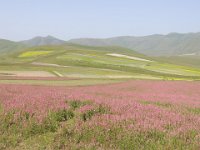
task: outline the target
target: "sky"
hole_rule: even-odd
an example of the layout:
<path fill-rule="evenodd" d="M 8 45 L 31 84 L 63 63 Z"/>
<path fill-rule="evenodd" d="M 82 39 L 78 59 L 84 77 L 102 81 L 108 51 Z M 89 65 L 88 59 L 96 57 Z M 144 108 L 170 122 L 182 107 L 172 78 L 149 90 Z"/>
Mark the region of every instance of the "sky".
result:
<path fill-rule="evenodd" d="M 200 32 L 200 0 L 0 0 L 0 38 L 18 41 L 32 38 L 36 36 L 44 36 L 51 35 L 64 40 L 67 40 L 75 38 L 105 38 L 117 36 L 141 36 L 155 34 L 166 34 L 172 32 L 186 33 L 189 32 Z"/>

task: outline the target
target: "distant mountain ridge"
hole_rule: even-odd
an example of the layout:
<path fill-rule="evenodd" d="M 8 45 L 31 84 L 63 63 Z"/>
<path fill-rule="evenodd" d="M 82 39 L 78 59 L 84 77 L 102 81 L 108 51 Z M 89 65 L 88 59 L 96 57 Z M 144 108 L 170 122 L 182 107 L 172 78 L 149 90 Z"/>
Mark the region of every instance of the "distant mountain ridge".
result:
<path fill-rule="evenodd" d="M 22 41 L 18 42 L 15 42 L 7 40 L 0 39 L 0 54 L 14 51 L 18 50 L 22 50 L 23 48 L 30 47 L 48 45 L 61 45 L 66 43 L 70 43 L 89 46 L 118 46 L 131 49 L 140 53 L 151 56 L 185 56 L 189 55 L 200 56 L 200 33 L 188 33 L 184 34 L 178 33 L 169 33 L 171 34 L 163 35 L 157 34 L 146 36 L 139 37 L 135 36 L 125 36 L 117 37 L 102 39 L 84 38 L 76 39 L 72 39 L 68 41 L 61 40 L 52 36 L 41 37 L 41 36 L 36 37 L 29 40 Z"/>
<path fill-rule="evenodd" d="M 29 40 L 26 40 L 18 42 L 11 41 L 3 39 L 0 39 L 0 54 L 2 54 L 14 52 L 20 50 L 22 50 L 28 47 L 40 46 L 47 45 L 61 45 L 65 43 L 66 43 L 66 41 L 58 39 L 52 36 L 47 36 L 45 37 L 40 36 L 33 38 Z"/>
<path fill-rule="evenodd" d="M 189 54 L 194 53 L 192 54 L 198 55 L 200 52 L 200 33 L 188 33 L 184 34 L 176 33 L 169 33 L 171 34 L 164 35 L 160 35 L 158 34 L 140 37 L 132 36 L 126 36 L 116 37 L 104 39 L 96 39 L 88 38 L 74 39 L 67 41 L 69 42 L 83 45 L 94 46 L 107 46 L 114 45 L 123 47 L 135 50 L 136 51 L 147 55 L 154 56 L 169 56 L 180 55 Z"/>
<path fill-rule="evenodd" d="M 66 43 L 66 41 L 58 39 L 52 36 L 48 36 L 44 37 L 39 36 L 34 38 L 33 38 L 29 40 L 21 41 L 20 43 L 30 46 L 35 46 L 50 45 L 60 45 Z"/>

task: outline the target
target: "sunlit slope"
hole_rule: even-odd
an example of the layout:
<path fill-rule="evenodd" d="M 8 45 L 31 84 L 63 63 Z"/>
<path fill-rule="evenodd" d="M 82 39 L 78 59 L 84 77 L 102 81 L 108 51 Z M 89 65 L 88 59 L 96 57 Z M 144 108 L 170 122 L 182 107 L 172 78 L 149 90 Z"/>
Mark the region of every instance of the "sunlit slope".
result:
<path fill-rule="evenodd" d="M 58 76 L 65 77 L 97 78 L 136 78 L 167 79 L 165 78 L 177 79 L 181 78 L 198 79 L 200 75 L 200 70 L 195 68 L 175 65 L 166 63 L 162 63 L 149 57 L 143 55 L 128 49 L 123 48 L 119 47 L 94 47 L 84 46 L 69 44 L 58 46 L 49 46 L 35 47 L 24 50 L 13 54 L 8 56 L 1 60 L 1 70 L 8 70 L 15 66 L 15 69 L 20 70 L 20 69 L 25 70 L 45 70 L 54 74 Z"/>
<path fill-rule="evenodd" d="M 198 56 L 179 56 L 163 57 L 159 57 L 160 60 L 165 60 L 167 62 L 173 63 L 181 65 L 193 67 L 200 68 L 200 55 L 196 55 Z"/>

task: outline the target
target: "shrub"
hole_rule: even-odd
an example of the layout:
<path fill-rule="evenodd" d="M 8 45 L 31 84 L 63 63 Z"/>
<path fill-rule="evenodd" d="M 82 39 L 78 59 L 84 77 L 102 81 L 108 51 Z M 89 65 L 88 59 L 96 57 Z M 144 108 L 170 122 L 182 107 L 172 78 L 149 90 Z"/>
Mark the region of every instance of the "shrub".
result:
<path fill-rule="evenodd" d="M 89 110 L 87 111 L 81 115 L 82 120 L 85 121 L 90 120 L 92 117 L 93 116 L 96 114 L 95 110 Z"/>
<path fill-rule="evenodd" d="M 91 101 L 86 100 L 86 101 L 72 100 L 68 102 L 68 101 L 65 102 L 70 104 L 68 105 L 74 110 L 80 108 L 82 106 L 84 106 L 88 104 L 91 104 Z"/>
<path fill-rule="evenodd" d="M 100 114 L 105 114 L 110 113 L 110 109 L 107 107 L 101 104 L 95 109 L 92 109 L 87 111 L 81 115 L 82 120 L 85 121 L 90 120 L 93 116 L 97 114 L 97 115 Z"/>
<path fill-rule="evenodd" d="M 56 121 L 61 122 L 66 121 L 73 118 L 74 117 L 74 113 L 70 110 L 67 110 L 63 109 L 65 110 L 60 110 L 54 114 L 54 115 Z"/>

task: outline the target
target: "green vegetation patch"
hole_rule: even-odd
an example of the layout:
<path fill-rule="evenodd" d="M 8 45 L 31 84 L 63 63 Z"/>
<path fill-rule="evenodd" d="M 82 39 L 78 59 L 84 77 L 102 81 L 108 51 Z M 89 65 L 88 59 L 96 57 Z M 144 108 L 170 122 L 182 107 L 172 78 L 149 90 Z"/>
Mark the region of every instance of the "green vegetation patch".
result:
<path fill-rule="evenodd" d="M 90 79 L 85 78 L 87 79 L 80 79 L 64 80 L 59 80 L 61 81 L 57 80 L 0 80 L 0 83 L 7 84 L 16 84 L 33 85 L 45 85 L 62 86 L 77 86 L 94 85 L 106 84 L 119 83 L 125 81 L 127 81 L 127 79 L 92 79 L 88 78 Z"/>
<path fill-rule="evenodd" d="M 84 101 L 74 100 L 67 100 L 66 102 L 70 107 L 70 108 L 74 110 L 79 108 L 83 106 L 92 104 L 92 102 L 88 100 Z"/>
<path fill-rule="evenodd" d="M 72 128 L 65 128 L 56 136 L 59 137 L 55 139 L 53 146 L 54 149 L 70 149 L 68 148 L 75 149 L 124 149 L 135 150 L 139 149 L 144 150 L 149 149 L 147 150 L 166 149 L 175 149 L 179 150 L 184 149 L 198 149 L 198 143 L 194 142 L 197 135 L 195 131 L 193 133 L 192 131 L 180 136 L 169 136 L 165 133 L 161 131 L 154 130 L 142 131 L 141 132 L 137 131 L 129 130 L 122 127 L 122 124 L 112 124 L 112 128 L 108 128 L 100 126 L 94 126 L 92 127 L 88 126 L 84 126 L 80 129 Z"/>
<path fill-rule="evenodd" d="M 149 105 L 153 105 L 166 108 L 171 108 L 172 106 L 173 105 L 169 103 L 165 103 L 156 101 L 157 102 L 153 101 L 140 101 L 141 104 Z"/>
<path fill-rule="evenodd" d="M 98 115 L 107 114 L 111 113 L 110 108 L 107 107 L 103 105 L 99 105 L 99 106 L 93 109 L 88 110 L 85 112 L 81 114 L 81 117 L 83 121 L 85 121 L 90 120 L 93 116 Z"/>
<path fill-rule="evenodd" d="M 198 115 L 200 115 L 200 108 L 188 108 L 187 110 L 192 113 Z"/>

